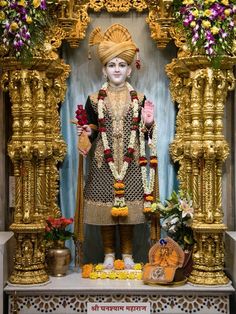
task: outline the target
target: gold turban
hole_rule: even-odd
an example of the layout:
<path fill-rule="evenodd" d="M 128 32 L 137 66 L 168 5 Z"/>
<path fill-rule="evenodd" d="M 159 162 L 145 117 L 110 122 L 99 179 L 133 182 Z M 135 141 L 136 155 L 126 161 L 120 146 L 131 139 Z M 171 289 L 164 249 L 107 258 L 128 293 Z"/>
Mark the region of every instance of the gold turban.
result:
<path fill-rule="evenodd" d="M 89 46 L 98 45 L 98 55 L 103 65 L 104 65 L 113 58 L 118 57 L 124 60 L 129 64 L 131 64 L 136 53 L 137 49 L 136 45 L 132 40 L 131 36 L 128 30 L 123 26 L 119 24 L 114 24 L 106 30 L 104 34 L 101 33 L 101 29 L 99 27 L 93 30 L 90 36 L 89 42 Z"/>

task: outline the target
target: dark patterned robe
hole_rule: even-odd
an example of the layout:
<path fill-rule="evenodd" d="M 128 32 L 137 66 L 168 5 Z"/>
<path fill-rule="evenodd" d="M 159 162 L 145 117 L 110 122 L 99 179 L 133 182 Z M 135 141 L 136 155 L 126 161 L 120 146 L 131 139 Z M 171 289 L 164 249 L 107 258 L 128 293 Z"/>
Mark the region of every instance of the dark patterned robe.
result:
<path fill-rule="evenodd" d="M 88 224 L 99 225 L 130 224 L 139 224 L 144 222 L 145 218 L 143 212 L 143 188 L 141 172 L 139 164 L 139 131 L 136 132 L 134 159 L 129 165 L 124 179 L 125 187 L 125 201 L 129 212 L 127 217 L 112 217 L 111 210 L 114 200 L 114 190 L 113 185 L 115 181 L 109 166 L 105 161 L 104 156 L 104 149 L 100 132 L 94 130 L 90 138 L 93 145 L 92 149 L 88 158 L 89 162 L 88 172 L 84 192 L 84 222 Z M 124 154 L 126 153 L 130 138 L 133 113 L 132 108 L 132 104 L 127 87 L 119 92 L 128 94 L 126 98 L 122 96 L 125 100 L 124 111 L 121 119 L 116 120 L 111 108 L 110 102 L 108 96 L 104 100 L 106 110 L 104 114 L 106 121 L 106 132 L 109 144 L 112 151 L 116 166 L 120 169 Z M 97 108 L 98 104 L 97 93 L 90 96 L 87 101 L 85 107 L 88 118 L 88 123 L 98 126 L 98 112 Z M 145 100 L 144 96 L 138 94 L 139 102 L 139 108 L 140 112 L 139 117 L 141 116 L 141 109 Z M 114 129 L 114 123 L 118 123 L 118 128 Z M 120 96 L 118 90 L 117 98 Z"/>

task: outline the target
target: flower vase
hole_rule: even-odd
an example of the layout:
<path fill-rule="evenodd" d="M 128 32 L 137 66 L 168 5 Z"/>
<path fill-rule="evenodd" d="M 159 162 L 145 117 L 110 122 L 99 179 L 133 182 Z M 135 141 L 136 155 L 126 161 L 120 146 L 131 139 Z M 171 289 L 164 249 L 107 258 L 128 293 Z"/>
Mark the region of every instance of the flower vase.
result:
<path fill-rule="evenodd" d="M 58 241 L 54 241 L 54 244 L 52 248 L 48 249 L 46 257 L 47 267 L 49 275 L 56 277 L 60 277 L 65 276 L 69 268 L 69 266 L 71 259 L 71 253 L 69 249 L 65 246 L 65 241 L 61 240 L 56 240 Z"/>

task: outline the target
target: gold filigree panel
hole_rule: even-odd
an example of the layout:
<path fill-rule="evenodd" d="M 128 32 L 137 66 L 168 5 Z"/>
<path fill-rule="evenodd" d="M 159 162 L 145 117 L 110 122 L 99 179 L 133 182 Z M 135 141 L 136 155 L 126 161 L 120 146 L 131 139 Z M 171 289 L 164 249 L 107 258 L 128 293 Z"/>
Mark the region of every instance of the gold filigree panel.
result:
<path fill-rule="evenodd" d="M 126 13 L 131 10 L 135 10 L 138 12 L 148 11 L 147 24 L 148 22 L 151 32 L 151 36 L 157 43 L 157 47 L 164 48 L 171 39 L 170 28 L 174 20 L 172 17 L 172 0 L 161 0 L 157 1 L 139 0 L 101 0 L 79 1 L 69 1 L 59 0 L 57 12 L 58 24 L 66 33 L 65 39 L 70 43 L 71 47 L 77 47 L 82 39 L 84 39 L 87 27 L 90 21 L 89 15 L 88 11 L 100 12 L 104 10 L 110 13 Z"/>
<path fill-rule="evenodd" d="M 90 1 L 89 2 L 89 8 L 97 12 L 102 11 L 100 10 L 105 10 L 110 13 L 116 13 L 121 12 L 125 13 L 131 11 L 129 10 L 134 9 L 138 11 L 138 12 L 142 12 L 143 10 L 147 9 L 147 5 L 145 1 L 143 0 L 129 0 L 131 1 L 123 0 L 92 0 Z"/>

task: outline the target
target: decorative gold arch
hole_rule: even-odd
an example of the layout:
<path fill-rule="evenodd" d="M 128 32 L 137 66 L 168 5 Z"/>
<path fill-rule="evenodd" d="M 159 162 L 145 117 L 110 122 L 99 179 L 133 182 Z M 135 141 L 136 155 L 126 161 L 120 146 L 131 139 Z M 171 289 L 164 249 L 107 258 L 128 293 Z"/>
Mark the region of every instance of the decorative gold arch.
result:
<path fill-rule="evenodd" d="M 83 38 L 89 21 L 89 10 L 99 11 L 104 9 L 110 12 L 127 12 L 132 9 L 139 11 L 148 10 L 147 22 L 150 26 L 151 36 L 157 43 L 158 47 L 164 48 L 172 38 L 179 49 L 178 58 L 172 60 L 166 69 L 171 82 L 170 88 L 173 99 L 179 106 L 175 139 L 170 148 L 172 158 L 180 164 L 179 177 L 181 187 L 192 192 L 195 211 L 193 228 L 196 240 L 193 257 L 195 265 L 190 277 L 191 282 L 199 284 L 226 284 L 228 280 L 223 271 L 224 263 L 223 235 L 226 227 L 223 223 L 222 200 L 222 165 L 228 155 L 229 149 L 222 132 L 224 105 L 228 91 L 233 89 L 235 81 L 232 70 L 236 57 L 225 56 L 220 69 L 215 70 L 204 56 L 192 56 L 186 45 L 183 37 L 173 25 L 172 8 L 172 0 L 135 0 L 131 1 L 103 0 L 80 1 L 58 0 L 55 6 L 54 26 L 48 31 L 43 49 L 35 50 L 34 56 L 29 66 L 24 66 L 13 58 L 1 57 L 0 62 L 2 70 L 2 87 L 9 92 L 12 108 L 13 123 L 12 124 L 13 134 L 8 144 L 8 153 L 14 166 L 15 186 L 15 202 L 14 221 L 11 226 L 16 238 L 16 249 L 13 272 L 9 280 L 13 284 L 34 284 L 46 282 L 48 278 L 45 268 L 45 250 L 43 239 L 45 217 L 58 215 L 60 211 L 57 204 L 58 176 L 57 163 L 65 157 L 66 147 L 61 136 L 58 112 L 58 104 L 63 100 L 66 90 L 66 79 L 70 72 L 69 68 L 57 54 L 62 41 L 67 40 L 72 47 L 77 47 Z"/>

